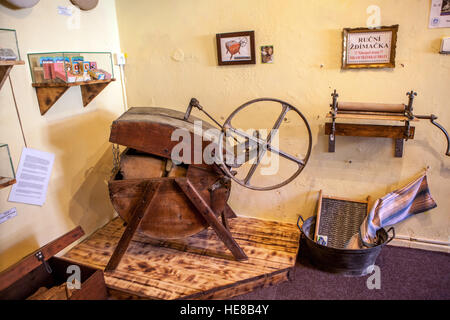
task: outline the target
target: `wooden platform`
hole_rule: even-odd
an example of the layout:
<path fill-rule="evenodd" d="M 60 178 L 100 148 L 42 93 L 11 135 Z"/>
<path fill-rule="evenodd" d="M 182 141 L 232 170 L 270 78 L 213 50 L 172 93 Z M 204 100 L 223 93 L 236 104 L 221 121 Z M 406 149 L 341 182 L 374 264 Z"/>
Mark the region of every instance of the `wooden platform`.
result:
<path fill-rule="evenodd" d="M 211 228 L 189 238 L 180 240 L 160 241 L 151 239 L 139 233 L 136 234 L 116 271 L 105 274 L 105 281 L 113 299 L 225 299 L 250 292 L 255 289 L 286 281 L 292 276 L 298 251 L 300 234 L 297 225 L 240 217 L 230 220 L 230 228 L 233 236 L 249 257 L 248 261 L 237 262 Z M 83 264 L 103 270 L 108 262 L 125 228 L 121 219 L 116 218 L 91 236 L 68 252 L 64 257 L 74 262 Z"/>

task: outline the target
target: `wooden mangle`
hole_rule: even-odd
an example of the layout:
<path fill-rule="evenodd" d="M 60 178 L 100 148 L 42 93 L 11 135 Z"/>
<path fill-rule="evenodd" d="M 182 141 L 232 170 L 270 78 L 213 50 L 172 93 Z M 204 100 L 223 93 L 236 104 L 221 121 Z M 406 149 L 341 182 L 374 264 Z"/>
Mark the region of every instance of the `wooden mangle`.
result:
<path fill-rule="evenodd" d="M 326 117 L 332 120 L 325 124 L 325 135 L 329 136 L 328 152 L 335 152 L 336 136 L 378 137 L 383 138 L 392 138 L 395 142 L 395 157 L 401 158 L 403 154 L 404 141 L 413 140 L 415 135 L 415 127 L 411 125 L 411 122 L 417 122 L 420 120 L 429 120 L 435 126 L 442 131 L 445 136 L 447 144 L 445 155 L 450 157 L 450 138 L 448 133 L 445 128 L 435 121 L 439 118 L 435 114 L 427 115 L 418 115 L 413 113 L 413 103 L 417 93 L 413 91 L 407 93 L 409 99 L 407 104 L 397 103 L 388 103 L 342 102 L 338 102 L 339 94 L 334 90 L 332 97 L 331 110 Z M 379 121 L 385 122 L 390 121 L 400 122 L 404 125 L 377 125 L 366 123 L 355 123 L 341 122 L 346 120 Z"/>
<path fill-rule="evenodd" d="M 109 184 L 110 197 L 114 207 L 127 226 L 105 270 L 110 271 L 115 270 L 126 251 L 134 234 L 137 230 L 149 237 L 162 240 L 186 238 L 196 234 L 209 227 L 213 229 L 237 261 L 247 260 L 247 256 L 232 236 L 226 219 L 237 217 L 227 203 L 230 193 L 232 180 L 243 186 L 255 190 L 273 190 L 289 183 L 299 175 L 305 166 L 311 153 L 312 141 L 311 131 L 308 122 L 298 109 L 287 103 L 276 99 L 266 98 L 249 101 L 234 111 L 222 125 L 209 115 L 194 97 L 184 113 L 169 109 L 149 107 L 131 108 L 113 123 L 111 128 L 110 143 L 128 147 L 119 157 L 118 148 L 113 146 L 115 163 L 115 169 Z M 232 121 L 238 112 L 259 102 L 272 103 L 281 107 L 281 111 L 269 134 L 264 139 L 257 129 L 251 134 L 232 126 Z M 305 157 L 301 159 L 277 148 L 270 143 L 289 113 L 295 113 L 306 128 L 308 135 L 308 146 Z M 251 185 L 251 179 L 266 152 L 270 152 L 295 163 L 296 168 L 290 177 L 278 184 L 261 187 Z M 191 155 L 182 154 L 178 159 L 173 159 L 172 151 L 179 144 L 179 140 L 173 136 L 177 129 L 191 136 L 191 141 L 201 138 L 201 147 L 196 149 L 194 143 L 190 144 Z M 201 109 L 219 128 L 191 115 L 192 108 Z M 205 149 L 212 146 L 221 151 L 213 153 L 214 162 L 206 161 L 203 156 Z M 244 178 L 238 178 L 235 170 L 252 161 Z M 237 144 L 231 149 L 225 142 L 228 135 L 232 135 Z M 200 137 L 196 125 L 201 124 Z M 222 161 L 231 157 L 232 161 Z"/>

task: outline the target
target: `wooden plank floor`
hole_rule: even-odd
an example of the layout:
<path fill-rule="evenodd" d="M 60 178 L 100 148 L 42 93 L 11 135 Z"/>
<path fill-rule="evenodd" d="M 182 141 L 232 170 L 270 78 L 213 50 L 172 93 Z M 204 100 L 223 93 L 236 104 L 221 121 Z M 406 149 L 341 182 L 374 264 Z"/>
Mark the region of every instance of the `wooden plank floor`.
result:
<path fill-rule="evenodd" d="M 163 241 L 151 239 L 138 232 L 134 237 L 120 264 L 114 272 L 105 274 L 105 281 L 113 297 L 123 299 L 223 299 L 250 292 L 254 289 L 271 285 L 287 280 L 290 272 L 294 267 L 299 245 L 300 234 L 297 225 L 239 217 L 229 221 L 232 235 L 248 256 L 248 261 L 237 262 L 216 235 L 214 231 L 210 228 L 192 237 L 179 240 Z M 121 219 L 116 218 L 67 253 L 64 258 L 75 262 L 104 270 L 125 228 Z"/>

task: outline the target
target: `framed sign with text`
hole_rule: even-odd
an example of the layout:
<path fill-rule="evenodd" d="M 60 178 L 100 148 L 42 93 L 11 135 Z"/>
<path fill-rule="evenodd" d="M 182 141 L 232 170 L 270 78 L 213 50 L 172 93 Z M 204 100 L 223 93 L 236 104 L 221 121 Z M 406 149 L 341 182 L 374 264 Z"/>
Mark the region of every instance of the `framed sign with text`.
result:
<path fill-rule="evenodd" d="M 398 25 L 394 25 L 394 26 L 382 27 L 370 29 L 368 28 L 345 28 L 343 31 L 343 54 L 342 69 L 367 68 L 395 68 L 395 60 Z"/>

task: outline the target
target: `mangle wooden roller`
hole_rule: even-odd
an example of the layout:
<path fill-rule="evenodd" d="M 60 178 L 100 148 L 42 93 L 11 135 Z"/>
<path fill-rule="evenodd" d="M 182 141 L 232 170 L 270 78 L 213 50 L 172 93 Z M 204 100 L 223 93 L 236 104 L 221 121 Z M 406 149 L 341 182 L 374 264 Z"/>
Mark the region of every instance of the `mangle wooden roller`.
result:
<path fill-rule="evenodd" d="M 411 126 L 411 122 L 415 122 L 421 120 L 428 120 L 443 132 L 447 141 L 447 148 L 446 155 L 450 157 L 450 138 L 443 126 L 436 122 L 438 116 L 432 115 L 417 115 L 413 113 L 413 106 L 414 98 L 418 94 L 413 91 L 406 93 L 409 97 L 408 104 L 363 103 L 359 102 L 338 102 L 339 94 L 334 90 L 330 113 L 326 116 L 332 119 L 332 123 L 326 123 L 325 128 L 325 134 L 329 136 L 329 152 L 335 152 L 336 136 L 352 136 L 393 138 L 395 141 L 395 157 L 403 157 L 403 144 L 405 140 L 414 139 L 415 131 L 415 127 Z M 397 121 L 404 122 L 403 126 L 364 124 L 344 123 L 338 123 L 337 120 L 368 120 Z"/>
<path fill-rule="evenodd" d="M 197 100 L 193 97 L 185 113 L 169 109 L 148 107 L 132 108 L 112 123 L 110 138 L 111 143 L 128 147 L 119 157 L 117 148 L 113 146 L 115 167 L 109 186 L 110 197 L 114 207 L 123 220 L 127 223 L 127 227 L 105 270 L 112 271 L 117 267 L 129 244 L 134 233 L 138 230 L 151 238 L 164 240 L 185 238 L 198 233 L 211 226 L 219 237 L 237 260 L 246 260 L 247 256 L 232 236 L 226 219 L 237 217 L 227 203 L 230 193 L 232 180 L 252 190 L 270 190 L 284 186 L 298 176 L 305 166 L 311 153 L 312 139 L 310 127 L 301 112 L 291 105 L 280 100 L 267 98 L 253 100 L 236 109 L 222 126 L 204 110 Z M 238 112 L 258 102 L 269 102 L 281 105 L 281 112 L 267 138 L 260 137 L 257 130 L 251 135 L 231 125 L 232 120 Z M 307 152 L 305 158 L 300 159 L 271 145 L 271 141 L 290 111 L 296 113 L 303 121 L 309 135 Z M 267 150 L 297 164 L 297 169 L 289 178 L 278 184 L 262 187 L 251 185 L 251 178 Z M 190 156 L 182 155 L 183 162 L 179 159 L 173 159 L 172 151 L 180 142 L 173 138 L 174 131 L 182 129 L 195 141 L 199 134 L 196 127 L 197 121 L 201 121 L 201 148 L 195 148 L 194 144 L 190 145 Z M 225 142 L 228 133 L 241 138 L 245 162 L 253 161 L 244 179 L 237 179 L 235 170 L 243 165 L 235 160 L 239 157 L 238 148 L 229 148 Z M 218 128 L 191 115 L 192 108 L 200 109 L 216 124 Z M 214 154 L 215 160 L 211 165 L 203 157 L 204 150 L 212 145 L 219 151 Z M 231 154 L 232 162 L 218 161 Z"/>

